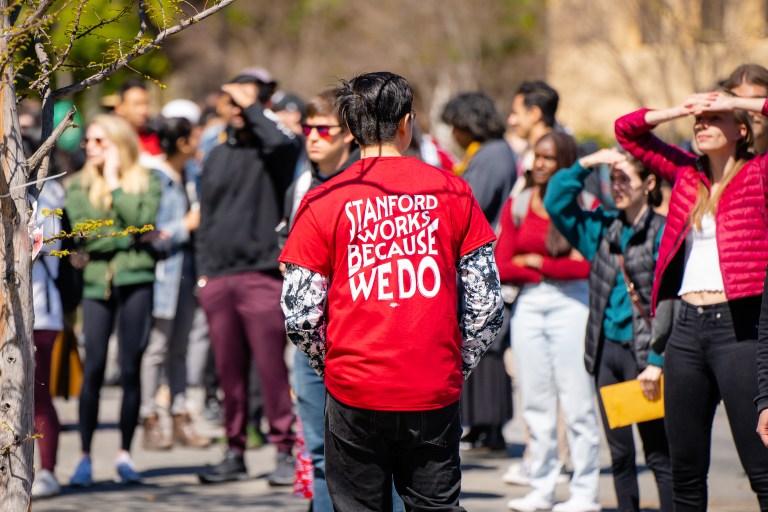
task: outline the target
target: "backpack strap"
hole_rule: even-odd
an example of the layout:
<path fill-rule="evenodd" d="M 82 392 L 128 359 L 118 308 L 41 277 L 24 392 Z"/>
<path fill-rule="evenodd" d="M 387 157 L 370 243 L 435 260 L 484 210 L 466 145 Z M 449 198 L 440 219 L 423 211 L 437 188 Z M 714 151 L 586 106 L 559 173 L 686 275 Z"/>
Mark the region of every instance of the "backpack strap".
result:
<path fill-rule="evenodd" d="M 629 276 L 626 269 L 623 254 L 619 253 L 618 256 L 618 261 L 626 286 L 627 291 L 631 299 L 632 303 L 640 314 L 643 319 L 648 326 L 651 327 L 651 320 L 650 316 L 642 304 L 634 285 Z"/>

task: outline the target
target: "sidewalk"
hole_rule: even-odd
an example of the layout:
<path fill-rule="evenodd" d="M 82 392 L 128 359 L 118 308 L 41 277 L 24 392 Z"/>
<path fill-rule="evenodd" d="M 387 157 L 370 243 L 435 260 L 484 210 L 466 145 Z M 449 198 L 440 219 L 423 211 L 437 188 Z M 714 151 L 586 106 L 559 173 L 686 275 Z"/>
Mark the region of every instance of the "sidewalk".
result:
<path fill-rule="evenodd" d="M 116 425 L 119 408 L 119 389 L 105 388 L 102 394 L 101 412 L 102 426 L 95 435 L 93 452 L 95 485 L 88 489 L 72 489 L 65 486 L 61 496 L 34 502 L 33 511 L 128 512 L 149 510 L 153 512 L 210 511 L 304 512 L 309 509 L 307 500 L 293 497 L 291 488 L 273 488 L 268 486 L 265 475 L 273 468 L 275 452 L 270 446 L 247 452 L 246 460 L 252 479 L 248 481 L 210 486 L 200 485 L 195 474 L 207 464 L 218 462 L 223 453 L 221 445 L 202 450 L 176 448 L 167 452 L 148 452 L 140 449 L 141 428 L 134 438 L 134 458 L 145 479 L 143 485 L 126 487 L 112 483 L 112 463 L 118 446 L 119 432 Z M 715 420 L 710 478 L 710 512 L 743 512 L 757 509 L 757 505 L 738 460 L 724 413 L 720 407 Z M 463 483 L 462 504 L 469 512 L 498 512 L 507 510 L 505 504 L 511 498 L 524 495 L 529 489 L 502 484 L 501 477 L 510 461 L 508 457 L 492 457 L 487 454 L 469 452 L 463 454 Z M 62 484 L 67 482 L 77 462 L 80 444 L 76 430 L 68 430 L 61 435 L 56 473 Z M 605 511 L 611 511 L 615 505 L 607 446 L 602 447 L 601 502 Z M 645 509 L 655 510 L 658 503 L 652 475 L 648 470 L 640 474 L 642 504 Z M 55 402 L 63 424 L 74 425 L 77 419 L 77 400 Z M 521 451 L 522 432 L 518 421 L 512 421 L 505 433 L 512 444 L 510 451 L 517 454 Z M 207 434 L 220 434 L 221 430 L 200 423 L 199 430 Z M 558 499 L 567 499 L 567 484 L 558 487 Z"/>

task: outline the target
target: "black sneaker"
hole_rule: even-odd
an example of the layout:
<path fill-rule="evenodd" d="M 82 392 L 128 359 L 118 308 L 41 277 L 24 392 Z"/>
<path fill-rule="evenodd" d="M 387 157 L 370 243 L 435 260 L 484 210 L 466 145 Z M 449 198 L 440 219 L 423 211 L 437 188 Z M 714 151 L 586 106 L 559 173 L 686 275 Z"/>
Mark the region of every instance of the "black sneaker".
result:
<path fill-rule="evenodd" d="M 197 475 L 201 483 L 210 484 L 244 480 L 248 478 L 247 470 L 244 461 L 243 456 L 231 450 L 227 450 L 224 460 L 217 465 L 209 466 L 205 470 Z"/>
<path fill-rule="evenodd" d="M 292 486 L 294 482 L 295 470 L 295 460 L 291 453 L 278 452 L 276 460 L 276 468 L 268 477 L 268 482 L 270 486 Z"/>

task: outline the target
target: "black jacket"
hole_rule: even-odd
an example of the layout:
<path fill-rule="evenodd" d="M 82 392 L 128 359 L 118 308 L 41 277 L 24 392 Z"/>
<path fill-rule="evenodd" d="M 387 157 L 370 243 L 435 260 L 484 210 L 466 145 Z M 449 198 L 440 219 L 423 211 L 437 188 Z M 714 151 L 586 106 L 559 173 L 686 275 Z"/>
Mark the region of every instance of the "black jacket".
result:
<path fill-rule="evenodd" d="M 266 116 L 262 105 L 256 104 L 242 111 L 247 127 L 239 131 L 228 130 L 228 141 L 212 149 L 205 162 L 201 180 L 201 220 L 196 236 L 196 250 L 198 275 L 212 277 L 248 271 L 258 271 L 278 274 L 278 262 L 279 250 L 275 228 L 281 218 L 284 195 L 291 181 L 301 148 L 301 140 L 286 128 Z"/>

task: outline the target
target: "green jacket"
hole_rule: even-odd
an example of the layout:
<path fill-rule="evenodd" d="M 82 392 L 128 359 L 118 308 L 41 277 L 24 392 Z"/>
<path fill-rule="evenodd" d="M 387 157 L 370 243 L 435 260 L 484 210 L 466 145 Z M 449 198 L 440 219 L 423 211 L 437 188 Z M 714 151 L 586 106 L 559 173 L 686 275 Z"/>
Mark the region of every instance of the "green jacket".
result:
<path fill-rule="evenodd" d="M 92 235 L 84 239 L 84 247 L 90 258 L 84 270 L 84 284 L 83 297 L 88 299 L 103 300 L 109 299 L 113 286 L 123 286 L 150 283 L 155 279 L 155 258 L 146 248 L 135 244 L 135 239 L 132 235 L 115 237 L 108 236 L 99 238 Z M 161 185 L 154 173 L 149 174 L 149 189 L 143 194 L 128 194 L 117 188 L 112 194 L 112 208 L 106 211 L 92 205 L 88 197 L 88 189 L 82 186 L 80 177 L 73 178 L 68 190 L 65 205 L 65 209 L 72 225 L 89 220 L 113 220 L 115 225 L 100 228 L 99 235 L 122 231 L 130 226 L 139 228 L 147 224 L 154 224 L 161 197 Z"/>

